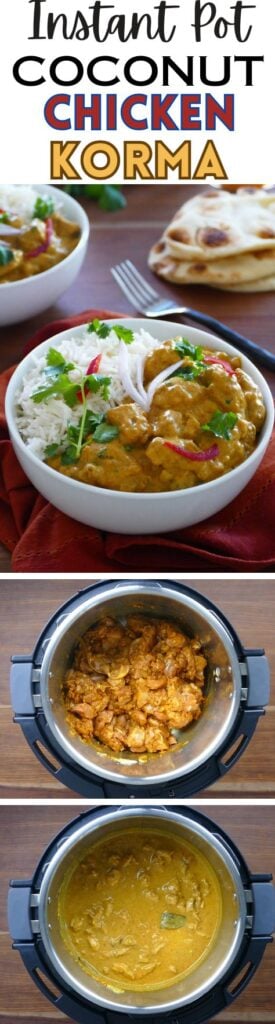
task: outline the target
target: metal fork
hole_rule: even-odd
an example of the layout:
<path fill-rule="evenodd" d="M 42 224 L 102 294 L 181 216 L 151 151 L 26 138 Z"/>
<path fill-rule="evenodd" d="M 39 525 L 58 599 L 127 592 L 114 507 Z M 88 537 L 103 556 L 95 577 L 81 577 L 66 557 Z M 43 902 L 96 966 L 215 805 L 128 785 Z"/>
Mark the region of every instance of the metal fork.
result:
<path fill-rule="evenodd" d="M 111 268 L 111 272 L 118 285 L 136 311 L 140 312 L 147 318 L 169 318 L 169 315 L 183 315 L 187 318 L 205 327 L 209 328 L 211 332 L 231 343 L 260 364 L 274 371 L 275 367 L 275 355 L 271 352 L 264 348 L 260 348 L 257 344 L 234 331 L 221 322 L 206 314 L 186 306 L 180 306 L 172 299 L 164 299 L 152 288 L 130 260 L 126 260 Z"/>

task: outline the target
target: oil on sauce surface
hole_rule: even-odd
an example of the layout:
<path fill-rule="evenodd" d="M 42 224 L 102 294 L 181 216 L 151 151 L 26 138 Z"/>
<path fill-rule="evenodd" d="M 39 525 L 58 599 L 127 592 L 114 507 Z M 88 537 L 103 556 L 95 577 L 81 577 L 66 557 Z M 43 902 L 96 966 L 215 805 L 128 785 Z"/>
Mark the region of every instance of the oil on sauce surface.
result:
<path fill-rule="evenodd" d="M 218 879 L 207 859 L 190 843 L 164 834 L 143 830 L 141 836 L 137 831 L 129 830 L 99 842 L 83 859 L 72 867 L 65 877 L 59 896 L 59 918 L 62 937 L 67 948 L 86 973 L 107 986 L 117 990 L 146 991 L 169 987 L 191 972 L 207 955 L 216 937 L 221 919 L 222 896 Z"/>

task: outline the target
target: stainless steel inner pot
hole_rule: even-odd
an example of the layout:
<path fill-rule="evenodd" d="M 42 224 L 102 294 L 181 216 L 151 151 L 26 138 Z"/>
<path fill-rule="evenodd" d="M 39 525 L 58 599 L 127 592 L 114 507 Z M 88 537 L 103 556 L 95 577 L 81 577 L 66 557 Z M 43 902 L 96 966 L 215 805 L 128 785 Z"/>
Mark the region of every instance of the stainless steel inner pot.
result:
<path fill-rule="evenodd" d="M 180 1006 L 188 1005 L 205 994 L 223 977 L 234 961 L 242 941 L 246 924 L 246 898 L 239 873 L 229 849 L 203 825 L 171 810 L 160 807 L 150 808 L 138 807 L 110 809 L 101 817 L 96 813 L 93 820 L 79 825 L 71 836 L 62 841 L 59 848 L 45 868 L 39 897 L 39 929 L 44 947 L 56 976 L 72 990 L 83 998 L 105 1008 L 129 1013 L 133 1010 L 141 1015 L 168 1011 Z M 108 836 L 117 834 L 128 828 L 138 831 L 147 827 L 151 833 L 157 831 L 189 840 L 208 858 L 220 881 L 223 905 L 221 925 L 214 945 L 205 961 L 183 980 L 161 991 L 141 993 L 130 992 L 118 994 L 87 976 L 65 948 L 60 932 L 57 911 L 59 890 L 66 872 L 73 862 L 82 858 L 95 842 Z"/>
<path fill-rule="evenodd" d="M 77 609 L 63 616 L 46 648 L 41 670 L 40 689 L 42 705 L 51 736 L 71 759 L 86 770 L 106 779 L 126 784 L 131 780 L 136 786 L 153 783 L 162 783 L 190 773 L 208 760 L 223 744 L 234 725 L 240 707 L 241 689 L 241 671 L 232 638 L 217 614 L 205 608 L 196 595 L 190 596 L 174 590 L 169 581 L 124 581 L 90 595 Z M 178 746 L 163 754 L 152 754 L 146 757 L 128 752 L 118 755 L 109 753 L 97 743 L 87 744 L 78 737 L 71 736 L 65 717 L 65 713 L 60 696 L 64 674 L 71 663 L 74 647 L 82 635 L 100 619 L 107 615 L 123 619 L 132 613 L 163 617 L 177 620 L 190 637 L 197 636 L 203 644 L 208 663 L 206 692 L 207 696 L 202 716 L 197 722 L 181 732 Z"/>

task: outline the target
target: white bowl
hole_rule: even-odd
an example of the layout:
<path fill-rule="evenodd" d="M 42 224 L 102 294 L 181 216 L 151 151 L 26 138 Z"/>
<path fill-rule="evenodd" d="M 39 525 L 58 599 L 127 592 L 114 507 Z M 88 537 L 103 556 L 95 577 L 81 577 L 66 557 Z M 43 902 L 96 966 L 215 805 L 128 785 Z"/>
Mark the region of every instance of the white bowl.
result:
<path fill-rule="evenodd" d="M 15 422 L 15 394 L 20 392 L 21 382 L 33 365 L 34 356 L 31 352 L 19 365 L 11 378 L 6 395 L 6 414 L 11 440 L 19 462 L 28 477 L 40 493 L 59 509 L 76 520 L 97 528 L 114 532 L 130 534 L 147 534 L 173 530 L 192 525 L 208 518 L 230 503 L 244 488 L 254 475 L 263 458 L 271 436 L 274 422 L 274 407 L 271 393 L 263 376 L 245 356 L 241 356 L 243 367 L 259 387 L 264 398 L 267 414 L 256 448 L 246 461 L 222 477 L 189 489 L 162 493 L 132 493 L 103 489 L 77 481 L 59 473 L 37 458 L 22 440 Z M 180 334 L 199 345 L 225 352 L 232 356 L 241 355 L 235 348 L 213 336 L 198 329 L 164 321 L 137 319 L 124 319 L 123 324 L 133 330 L 146 329 L 161 342 Z M 58 346 L 63 338 L 83 333 L 83 325 L 66 331 L 43 343 L 35 349 L 35 355 L 42 355 L 53 345 Z M 108 320 L 108 325 L 119 321 Z"/>
<path fill-rule="evenodd" d="M 78 202 L 68 195 L 55 187 L 47 185 L 39 186 L 33 186 L 35 193 L 44 194 L 51 196 L 64 216 L 79 225 L 81 232 L 79 241 L 75 248 L 64 260 L 47 270 L 32 277 L 13 282 L 0 284 L 0 325 L 4 326 L 22 321 L 43 311 L 55 302 L 72 283 L 80 271 L 87 249 L 90 227 L 88 217 Z"/>

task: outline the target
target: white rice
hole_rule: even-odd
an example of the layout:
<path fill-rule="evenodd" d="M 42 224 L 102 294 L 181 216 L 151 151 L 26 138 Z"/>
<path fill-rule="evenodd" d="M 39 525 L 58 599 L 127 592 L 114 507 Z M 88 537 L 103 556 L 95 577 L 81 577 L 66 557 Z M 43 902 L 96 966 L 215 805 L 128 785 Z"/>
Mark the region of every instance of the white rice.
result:
<path fill-rule="evenodd" d="M 37 356 L 33 353 L 34 364 L 23 380 L 21 391 L 17 393 L 16 420 L 18 428 L 24 441 L 36 456 L 43 460 L 45 448 L 51 444 L 61 444 L 66 436 L 68 425 L 78 423 L 82 414 L 81 404 L 72 409 L 68 407 L 62 397 L 51 398 L 38 404 L 32 400 L 31 395 L 45 383 L 44 370 L 46 366 L 46 356 Z M 87 400 L 87 407 L 97 413 L 106 413 L 108 409 L 117 405 L 125 398 L 126 392 L 119 377 L 118 366 L 118 355 L 120 342 L 113 330 L 105 340 L 99 338 L 97 334 L 84 330 L 83 334 L 76 336 L 72 335 L 59 343 L 54 341 L 53 346 L 65 357 L 66 361 L 74 363 L 79 370 L 85 373 L 90 363 L 95 356 L 102 353 L 99 371 L 100 375 L 111 377 L 108 402 L 98 394 L 90 394 Z M 146 331 L 142 330 L 134 334 L 134 341 L 127 348 L 131 378 L 136 384 L 136 368 L 141 355 L 144 359 L 148 353 L 159 346 L 159 341 Z M 75 379 L 75 372 L 70 372 L 71 379 Z"/>
<path fill-rule="evenodd" d="M 18 215 L 26 224 L 31 223 L 34 213 L 34 208 L 38 194 L 43 199 L 48 199 L 48 194 L 43 193 L 43 186 L 39 190 L 30 185 L 1 185 L 0 187 L 0 208 L 9 214 Z"/>

